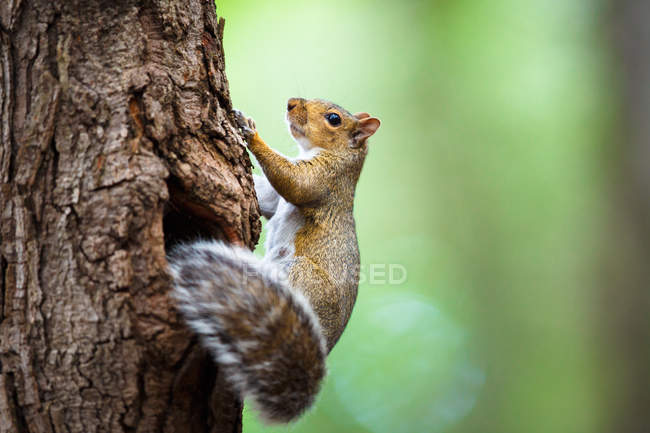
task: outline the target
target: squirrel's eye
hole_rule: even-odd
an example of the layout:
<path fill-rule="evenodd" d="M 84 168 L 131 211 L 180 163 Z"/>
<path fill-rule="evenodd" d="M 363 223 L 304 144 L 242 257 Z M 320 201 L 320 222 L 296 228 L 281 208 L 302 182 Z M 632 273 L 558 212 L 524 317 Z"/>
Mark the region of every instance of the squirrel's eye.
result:
<path fill-rule="evenodd" d="M 329 113 L 325 115 L 325 117 L 331 126 L 337 126 L 341 124 L 341 119 L 339 115 L 335 113 Z"/>

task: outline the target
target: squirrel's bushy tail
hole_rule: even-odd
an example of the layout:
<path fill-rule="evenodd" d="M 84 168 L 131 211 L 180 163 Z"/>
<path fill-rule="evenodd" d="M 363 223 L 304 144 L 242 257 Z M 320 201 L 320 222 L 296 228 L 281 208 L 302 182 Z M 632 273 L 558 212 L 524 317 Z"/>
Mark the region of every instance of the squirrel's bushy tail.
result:
<path fill-rule="evenodd" d="M 272 422 L 288 422 L 303 413 L 313 402 L 326 372 L 325 366 L 326 350 L 324 338 L 317 318 L 304 296 L 290 288 L 279 268 L 254 256 L 250 251 L 214 241 L 201 241 L 176 247 L 169 257 L 171 271 L 174 281 L 173 295 L 183 316 L 192 329 L 198 333 L 205 347 L 209 350 L 227 380 L 242 397 L 251 398 L 265 419 Z"/>

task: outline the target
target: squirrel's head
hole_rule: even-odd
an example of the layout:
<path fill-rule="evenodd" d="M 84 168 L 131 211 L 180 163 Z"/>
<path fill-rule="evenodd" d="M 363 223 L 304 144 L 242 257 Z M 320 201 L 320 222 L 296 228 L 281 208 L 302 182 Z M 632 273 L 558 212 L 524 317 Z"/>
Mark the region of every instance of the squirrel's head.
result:
<path fill-rule="evenodd" d="M 363 152 L 367 151 L 366 140 L 380 127 L 380 121 L 366 113 L 351 114 L 340 106 L 327 101 L 316 99 L 308 100 L 300 98 L 292 98 L 288 100 L 287 111 L 287 116 L 290 132 L 302 149 L 306 151 L 316 147 L 331 150 L 358 152 Z"/>

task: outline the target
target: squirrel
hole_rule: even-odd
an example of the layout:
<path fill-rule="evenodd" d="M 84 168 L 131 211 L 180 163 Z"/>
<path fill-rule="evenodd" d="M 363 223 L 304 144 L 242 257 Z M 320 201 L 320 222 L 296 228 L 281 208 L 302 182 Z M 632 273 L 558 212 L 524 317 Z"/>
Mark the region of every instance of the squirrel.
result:
<path fill-rule="evenodd" d="M 184 319 L 197 334 L 223 372 L 226 379 L 241 398 L 249 397 L 267 422 L 290 422 L 298 417 L 313 404 L 326 371 L 325 360 L 345 328 L 356 300 L 359 280 L 360 262 L 353 212 L 355 189 L 368 150 L 367 139 L 377 131 L 380 121 L 366 113 L 352 114 L 334 103 L 317 99 L 292 98 L 288 100 L 286 117 L 291 134 L 299 146 L 299 157 L 290 159 L 271 149 L 259 136 L 254 121 L 233 109 L 232 117 L 266 176 L 253 176 L 261 214 L 269 220 L 265 256 L 261 260 L 246 249 L 216 241 L 201 241 L 177 246 L 169 255 L 170 270 L 174 283 L 173 296 Z"/>

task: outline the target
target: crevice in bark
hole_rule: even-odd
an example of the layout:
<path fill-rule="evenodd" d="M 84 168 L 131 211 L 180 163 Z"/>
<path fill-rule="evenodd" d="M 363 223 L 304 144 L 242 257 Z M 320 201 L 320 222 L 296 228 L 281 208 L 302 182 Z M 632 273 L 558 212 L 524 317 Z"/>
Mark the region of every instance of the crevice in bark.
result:
<path fill-rule="evenodd" d="M 214 389 L 218 372 L 210 356 L 199 346 L 195 338 L 187 349 L 179 363 L 179 371 L 172 385 L 172 389 L 166 402 L 165 416 L 160 420 L 159 431 L 162 431 L 175 405 L 184 404 L 191 408 L 192 412 L 191 420 L 192 424 L 188 431 L 207 431 L 209 426 L 214 425 L 214 419 L 211 415 L 209 397 Z M 190 395 L 189 401 L 181 402 L 177 401 L 180 389 L 189 386 L 193 387 L 192 391 L 184 390 L 180 395 Z"/>
<path fill-rule="evenodd" d="M 13 373 L 4 374 L 6 387 L 5 391 L 10 399 L 9 404 L 12 406 L 8 409 L 12 412 L 14 424 L 17 433 L 26 433 L 30 431 L 27 428 L 27 424 L 24 413 L 18 400 L 18 394 L 15 385 L 15 376 Z"/>
<path fill-rule="evenodd" d="M 219 46 L 218 41 L 223 41 L 223 33 L 225 25 L 225 20 L 221 17 L 218 21 L 216 29 L 216 35 L 213 35 L 213 29 L 208 27 L 209 32 L 204 30 L 201 40 L 203 54 L 203 58 L 206 70 L 208 74 L 208 83 L 212 91 L 216 96 L 220 106 L 229 112 L 232 111 L 232 103 L 230 98 L 228 82 L 226 76 L 221 76 L 217 77 L 217 72 L 212 61 L 213 56 L 217 58 L 217 65 L 225 63 L 225 59 L 220 55 L 224 52 L 218 49 Z"/>
<path fill-rule="evenodd" d="M 3 139 L 5 147 L 5 151 L 10 153 L 8 158 L 7 169 L 5 176 L 5 182 L 9 183 L 13 178 L 13 172 L 15 164 L 16 152 L 12 113 L 14 112 L 14 94 L 13 89 L 16 82 L 16 69 L 14 66 L 14 60 L 13 45 L 11 39 L 8 37 L 2 41 L 3 55 L 3 70 L 5 82 L 5 88 L 4 97 L 5 103 L 3 109 L 3 121 L 5 130 L 3 132 Z"/>
<path fill-rule="evenodd" d="M 5 294 L 6 292 L 5 281 L 7 266 L 7 262 L 4 257 L 0 255 L 0 324 L 4 321 L 5 299 Z M 1 238 L 0 241 L 1 244 Z"/>
<path fill-rule="evenodd" d="M 140 420 L 143 418 L 142 408 L 143 406 L 143 401 L 146 396 L 144 377 L 144 373 L 138 373 L 137 376 L 137 381 L 138 397 L 134 403 L 135 407 L 136 415 L 135 419 Z M 132 431 L 136 431 L 136 427 L 132 427 Z"/>
<path fill-rule="evenodd" d="M 226 426 L 232 426 L 235 430 L 242 425 L 233 425 L 230 418 L 239 414 L 232 413 L 232 403 L 238 400 L 225 383 L 209 354 L 199 346 L 195 339 L 190 345 L 190 349 L 182 363 L 173 384 L 172 398 L 167 401 L 169 412 L 173 410 L 191 411 L 191 416 L 188 420 L 189 424 L 184 428 L 188 431 L 196 432 L 211 431 L 225 431 Z M 212 397 L 217 396 L 217 401 Z"/>
<path fill-rule="evenodd" d="M 49 152 L 52 156 L 51 165 L 52 163 L 52 168 L 50 176 L 52 180 L 57 178 L 57 174 L 59 159 L 59 153 L 56 148 L 56 125 L 54 129 L 54 134 L 53 134 L 49 144 Z"/>
<path fill-rule="evenodd" d="M 49 70 L 53 77 L 58 81 L 59 79 L 59 75 L 57 61 L 57 53 L 58 31 L 57 27 L 61 15 L 56 11 L 52 19 L 48 26 L 46 32 L 48 41 L 47 48 L 48 48 L 47 61 Z"/>
<path fill-rule="evenodd" d="M 16 26 L 16 24 L 20 19 L 24 9 L 22 0 L 17 0 L 9 3 L 5 10 L 7 14 L 2 18 L 6 20 L 5 22 L 6 28 L 8 33 L 12 32 Z M 3 19 L 0 19 L 0 23 L 2 23 Z"/>
<path fill-rule="evenodd" d="M 25 94 L 26 102 L 25 106 L 26 110 L 26 115 L 29 115 L 31 108 L 32 92 L 33 88 L 32 83 L 32 71 L 37 58 L 38 58 L 40 49 L 40 42 L 37 38 L 35 42 L 36 45 L 35 52 L 33 56 L 27 62 L 25 78 L 26 80 L 26 90 Z"/>

